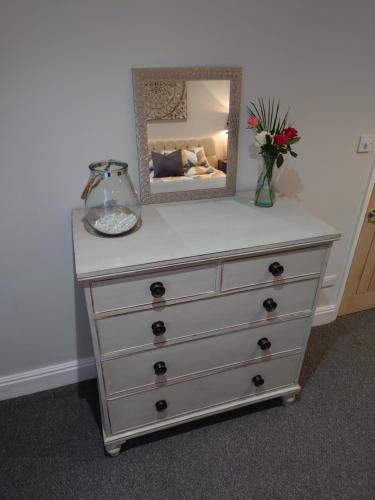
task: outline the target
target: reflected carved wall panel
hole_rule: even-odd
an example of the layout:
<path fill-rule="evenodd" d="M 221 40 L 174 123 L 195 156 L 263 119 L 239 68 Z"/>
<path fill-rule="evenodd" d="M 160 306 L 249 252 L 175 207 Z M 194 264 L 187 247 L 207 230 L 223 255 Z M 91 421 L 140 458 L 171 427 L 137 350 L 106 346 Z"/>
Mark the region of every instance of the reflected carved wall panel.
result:
<path fill-rule="evenodd" d="M 145 102 L 147 122 L 170 121 L 187 121 L 187 95 L 186 84 L 184 81 L 162 80 L 152 80 L 144 82 L 145 92 Z"/>

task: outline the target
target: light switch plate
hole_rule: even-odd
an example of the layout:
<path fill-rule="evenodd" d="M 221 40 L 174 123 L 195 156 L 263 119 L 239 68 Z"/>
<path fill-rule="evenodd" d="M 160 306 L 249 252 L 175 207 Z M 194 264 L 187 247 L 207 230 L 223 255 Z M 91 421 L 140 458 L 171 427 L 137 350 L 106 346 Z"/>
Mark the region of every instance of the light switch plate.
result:
<path fill-rule="evenodd" d="M 374 135 L 366 134 L 360 136 L 360 138 L 357 150 L 358 153 L 363 153 L 370 152 L 372 149 L 374 141 Z"/>

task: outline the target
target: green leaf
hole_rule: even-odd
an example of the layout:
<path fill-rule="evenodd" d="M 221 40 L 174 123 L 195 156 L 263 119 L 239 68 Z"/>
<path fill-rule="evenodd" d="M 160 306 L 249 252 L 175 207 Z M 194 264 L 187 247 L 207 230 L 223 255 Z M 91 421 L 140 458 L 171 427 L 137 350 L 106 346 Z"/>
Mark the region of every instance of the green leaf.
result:
<path fill-rule="evenodd" d="M 280 101 L 278 100 L 274 117 L 273 122 L 271 125 L 271 129 L 273 134 L 277 132 L 276 131 L 278 127 L 279 121 L 279 117 L 278 117 L 280 105 Z"/>
<path fill-rule="evenodd" d="M 251 104 L 251 105 L 254 109 L 258 117 L 263 123 L 264 125 L 264 121 L 262 119 L 261 113 L 259 111 L 254 102 L 249 103 Z"/>
<path fill-rule="evenodd" d="M 285 154 L 289 151 L 285 148 L 281 148 L 280 151 L 280 153 Z"/>
<path fill-rule="evenodd" d="M 250 106 L 247 106 L 247 111 L 249 116 L 256 116 L 254 112 L 253 111 Z"/>
<path fill-rule="evenodd" d="M 277 167 L 280 168 L 282 165 L 284 161 L 283 155 L 281 154 L 280 153 L 277 157 L 276 162 Z"/>
<path fill-rule="evenodd" d="M 259 98 L 259 105 L 262 113 L 263 119 L 264 124 L 265 122 L 265 127 L 267 130 L 267 119 L 266 112 L 264 104 L 263 98 Z"/>
<path fill-rule="evenodd" d="M 289 107 L 287 111 L 285 114 L 281 124 L 280 130 L 283 131 L 285 128 L 289 113 L 290 109 Z"/>
<path fill-rule="evenodd" d="M 300 139 L 300 137 L 297 137 L 293 138 L 289 140 L 289 144 L 293 144 L 297 143 Z"/>
<path fill-rule="evenodd" d="M 274 110 L 274 99 L 272 99 L 272 103 L 270 98 L 269 97 L 269 110 L 268 125 L 268 129 L 272 134 L 272 125 Z"/>
<path fill-rule="evenodd" d="M 299 155 L 293 151 L 290 151 L 291 156 L 295 158 Z"/>
<path fill-rule="evenodd" d="M 266 134 L 266 141 L 268 145 L 271 145 L 271 136 L 268 134 Z"/>

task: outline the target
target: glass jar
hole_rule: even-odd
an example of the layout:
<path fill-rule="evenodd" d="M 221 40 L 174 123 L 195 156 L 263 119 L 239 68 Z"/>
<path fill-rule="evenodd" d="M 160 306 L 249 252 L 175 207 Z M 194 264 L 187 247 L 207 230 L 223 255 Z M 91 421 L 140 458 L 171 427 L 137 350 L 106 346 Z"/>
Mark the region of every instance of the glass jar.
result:
<path fill-rule="evenodd" d="M 103 161 L 95 162 L 89 165 L 90 175 L 88 182 L 81 196 L 85 200 L 86 218 L 87 223 L 96 231 L 104 235 L 117 236 L 128 232 L 135 228 L 140 221 L 141 213 L 141 208 L 136 191 L 128 174 L 128 167 L 127 163 L 114 160 Z"/>

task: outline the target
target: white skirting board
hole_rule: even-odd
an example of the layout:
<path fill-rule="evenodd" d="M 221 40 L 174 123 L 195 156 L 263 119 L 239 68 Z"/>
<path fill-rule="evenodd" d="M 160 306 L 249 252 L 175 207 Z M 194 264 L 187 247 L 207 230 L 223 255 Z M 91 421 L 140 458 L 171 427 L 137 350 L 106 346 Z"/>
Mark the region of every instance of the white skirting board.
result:
<path fill-rule="evenodd" d="M 313 321 L 313 325 L 311 326 L 317 326 L 333 322 L 336 319 L 337 315 L 337 310 L 336 305 L 332 304 L 330 305 L 317 307 Z"/>
<path fill-rule="evenodd" d="M 46 390 L 62 386 L 76 383 L 80 381 L 91 379 L 96 377 L 96 370 L 94 358 L 83 358 L 83 359 L 71 361 L 29 371 L 3 377 L 0 378 L 0 401 Z M 335 305 L 330 305 L 317 308 L 313 322 L 313 327 L 334 321 L 336 317 L 336 309 Z"/>
<path fill-rule="evenodd" d="M 96 377 L 96 368 L 94 359 L 90 357 L 49 366 L 3 377 L 0 378 L 0 401 L 37 392 L 75 383 Z"/>

